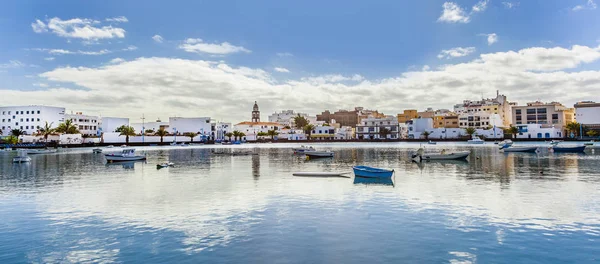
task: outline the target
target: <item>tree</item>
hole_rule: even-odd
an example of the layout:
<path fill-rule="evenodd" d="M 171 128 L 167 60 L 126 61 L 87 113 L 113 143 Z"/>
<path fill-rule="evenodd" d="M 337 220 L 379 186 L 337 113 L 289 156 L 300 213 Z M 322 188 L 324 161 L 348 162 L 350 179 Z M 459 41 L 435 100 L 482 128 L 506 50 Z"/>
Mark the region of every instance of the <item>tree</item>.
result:
<path fill-rule="evenodd" d="M 234 132 L 233 130 L 232 136 L 234 137 L 234 141 L 236 141 L 239 139 L 237 138 L 241 136 L 241 132 L 236 130 Z"/>
<path fill-rule="evenodd" d="M 272 140 L 274 140 L 274 136 L 276 136 L 280 134 L 277 131 L 273 130 L 268 130 L 268 132 L 266 134 L 271 137 Z"/>
<path fill-rule="evenodd" d="M 468 135 L 472 137 L 476 132 L 476 129 L 472 127 L 469 127 L 465 129 L 465 131 Z"/>
<path fill-rule="evenodd" d="M 576 122 L 570 122 L 566 124 L 566 129 L 568 132 L 572 132 L 576 135 L 574 136 L 578 136 L 580 128 L 580 124 Z"/>
<path fill-rule="evenodd" d="M 156 131 L 155 135 L 158 136 L 160 136 L 160 142 L 163 143 L 163 138 L 168 135 L 168 131 L 163 128 L 165 127 L 160 127 L 158 131 Z"/>
<path fill-rule="evenodd" d="M 23 130 L 19 129 L 12 129 L 11 131 L 11 135 L 16 137 L 18 138 L 20 136 L 25 134 L 25 132 Z"/>
<path fill-rule="evenodd" d="M 52 128 L 52 123 L 48 124 L 48 122 L 46 121 L 44 126 L 43 127 L 39 129 L 38 134 L 43 136 L 44 137 L 46 144 L 47 142 L 48 136 L 54 133 L 55 129 Z"/>
<path fill-rule="evenodd" d="M 145 132 L 145 134 L 154 134 L 155 133 L 154 129 L 146 129 Z"/>
<path fill-rule="evenodd" d="M 19 140 L 17 136 L 12 135 L 10 136 L 9 136 L 5 138 L 4 139 L 5 142 L 9 144 L 17 144 Z"/>
<path fill-rule="evenodd" d="M 226 138 L 227 136 L 230 142 L 231 140 L 234 135 L 232 132 L 229 132 L 225 134 Z"/>
<path fill-rule="evenodd" d="M 241 140 L 243 140 L 243 136 L 244 137 L 247 135 L 245 133 L 241 132 L 239 133 L 240 139 Z"/>
<path fill-rule="evenodd" d="M 305 133 L 306 135 L 307 133 L 307 138 L 310 139 L 310 137 L 312 133 L 312 132 L 315 128 L 315 126 L 311 124 L 308 124 L 304 126 L 303 129 Z"/>
<path fill-rule="evenodd" d="M 594 130 L 590 130 L 586 132 L 586 135 L 590 137 L 594 137 L 598 136 L 599 132 L 598 134 L 598 131 Z"/>
<path fill-rule="evenodd" d="M 519 133 L 519 129 L 516 127 L 511 125 L 507 130 L 508 133 L 511 134 L 513 139 L 517 137 L 515 136 Z"/>
<path fill-rule="evenodd" d="M 118 128 L 114 131 L 119 132 L 120 132 L 120 136 L 126 136 L 126 144 L 130 143 L 129 142 L 129 138 L 130 136 L 134 136 L 136 135 L 135 130 L 132 126 L 122 125 L 122 126 Z"/>
<path fill-rule="evenodd" d="M 305 117 L 298 114 L 298 116 L 294 117 L 294 121 L 296 128 L 301 129 L 305 127 L 305 126 L 309 124 L 309 122 Z"/>
<path fill-rule="evenodd" d="M 432 134 L 430 132 L 426 131 L 425 130 L 422 134 L 422 135 L 427 141 L 428 137 Z"/>
<path fill-rule="evenodd" d="M 58 126 L 55 130 L 55 132 L 66 134 L 78 134 L 80 133 L 75 124 L 73 124 L 72 120 L 68 119 L 63 123 L 59 124 Z"/>
<path fill-rule="evenodd" d="M 390 133 L 392 132 L 388 129 L 386 128 L 382 128 L 379 130 L 379 134 L 381 138 L 386 139 L 388 135 L 392 134 Z"/>
<path fill-rule="evenodd" d="M 256 133 L 257 137 L 261 138 L 260 137 L 268 136 L 268 134 L 264 132 L 260 131 L 262 132 L 258 132 L 257 135 Z"/>
<path fill-rule="evenodd" d="M 184 136 L 189 137 L 190 137 L 190 142 L 193 142 L 193 138 L 197 136 L 198 134 L 199 136 L 199 133 L 193 132 L 187 132 L 183 134 Z"/>

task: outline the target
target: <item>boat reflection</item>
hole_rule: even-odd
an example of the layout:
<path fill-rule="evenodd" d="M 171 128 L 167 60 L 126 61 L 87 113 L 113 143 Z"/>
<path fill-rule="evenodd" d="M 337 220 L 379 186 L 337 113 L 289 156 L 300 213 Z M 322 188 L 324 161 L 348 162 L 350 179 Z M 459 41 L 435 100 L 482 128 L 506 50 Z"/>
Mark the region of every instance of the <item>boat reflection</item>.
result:
<path fill-rule="evenodd" d="M 383 185 L 395 187 L 393 182 L 392 177 L 376 178 L 370 178 L 355 176 L 354 179 L 354 184 L 374 185 Z"/>
<path fill-rule="evenodd" d="M 105 164 L 107 166 L 105 167 L 117 166 L 121 166 L 125 169 L 134 169 L 135 167 L 135 161 L 128 161 L 126 162 L 109 162 Z M 145 163 L 144 161 L 143 163 Z"/>

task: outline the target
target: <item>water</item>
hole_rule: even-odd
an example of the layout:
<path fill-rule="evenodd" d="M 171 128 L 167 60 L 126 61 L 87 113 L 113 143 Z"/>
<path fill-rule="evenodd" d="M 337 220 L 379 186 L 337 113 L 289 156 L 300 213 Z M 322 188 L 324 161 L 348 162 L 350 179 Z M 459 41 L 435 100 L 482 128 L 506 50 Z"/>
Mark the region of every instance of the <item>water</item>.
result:
<path fill-rule="evenodd" d="M 599 263 L 600 252 L 600 155 L 591 152 L 586 154 L 554 154 L 544 151 L 538 154 L 500 153 L 494 145 L 475 146 L 443 144 L 426 148 L 469 149 L 473 151 L 468 162 L 433 162 L 418 164 L 410 162 L 409 155 L 419 144 L 396 143 L 382 144 L 340 144 L 316 144 L 318 148 L 336 150 L 334 159 L 306 160 L 291 153 L 291 144 L 273 144 L 228 146 L 216 151 L 257 151 L 260 155 L 248 156 L 212 155 L 210 146 L 188 147 L 145 147 L 137 150 L 148 155 L 148 163 L 105 165 L 102 155 L 92 154 L 90 149 L 66 150 L 58 154 L 34 156 L 31 165 L 11 164 L 12 154 L 0 153 L 0 263 L 92 262 L 115 263 L 369 263 L 377 262 L 418 263 Z M 352 178 L 314 178 L 292 177 L 292 171 L 349 171 L 356 164 L 396 169 L 392 185 L 355 183 Z M 156 163 L 174 161 L 175 167 L 157 170 Z"/>

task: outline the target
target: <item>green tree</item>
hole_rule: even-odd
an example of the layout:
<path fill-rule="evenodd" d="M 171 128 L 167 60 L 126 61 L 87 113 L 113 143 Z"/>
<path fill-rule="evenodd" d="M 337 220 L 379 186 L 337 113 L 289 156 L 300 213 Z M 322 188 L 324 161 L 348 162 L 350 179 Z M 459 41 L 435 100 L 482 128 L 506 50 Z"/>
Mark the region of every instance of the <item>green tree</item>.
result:
<path fill-rule="evenodd" d="M 160 127 L 159 130 L 157 130 L 155 134 L 156 136 L 160 136 L 160 142 L 163 143 L 163 138 L 168 135 L 168 131 L 163 128 L 165 127 Z"/>
<path fill-rule="evenodd" d="M 55 132 L 59 133 L 68 134 L 78 134 L 80 133 L 75 124 L 73 124 L 72 120 L 68 119 L 66 121 L 58 125 L 58 126 L 55 130 Z"/>
<path fill-rule="evenodd" d="M 465 129 L 465 131 L 472 139 L 472 136 L 476 133 L 476 129 L 472 127 L 469 127 Z"/>
<path fill-rule="evenodd" d="M 227 140 L 232 141 L 232 137 L 235 135 L 231 132 L 226 133 L 225 136 L 229 139 Z"/>
<path fill-rule="evenodd" d="M 243 136 L 244 137 L 247 135 L 245 133 L 241 132 L 239 133 L 240 139 L 241 140 L 243 140 Z"/>
<path fill-rule="evenodd" d="M 590 137 L 594 137 L 598 136 L 599 132 L 598 134 L 598 131 L 594 130 L 590 130 L 586 132 L 586 135 Z"/>
<path fill-rule="evenodd" d="M 422 135 L 427 141 L 428 137 L 432 134 L 430 132 L 426 131 L 425 130 L 422 134 Z"/>
<path fill-rule="evenodd" d="M 183 134 L 185 136 L 190 138 L 190 142 L 193 142 L 193 138 L 197 136 L 198 134 L 199 136 L 199 133 L 193 132 L 187 132 Z"/>
<path fill-rule="evenodd" d="M 120 136 L 126 136 L 126 144 L 129 144 L 129 137 L 131 136 L 135 136 L 136 134 L 135 130 L 132 126 L 124 125 L 115 130 L 115 131 L 120 133 Z"/>
<path fill-rule="evenodd" d="M 287 125 L 282 128 L 286 129 L 290 129 L 292 128 L 288 125 Z"/>
<path fill-rule="evenodd" d="M 388 135 L 392 134 L 390 133 L 392 132 L 388 129 L 386 128 L 382 128 L 379 130 L 379 134 L 381 138 L 386 139 Z"/>
<path fill-rule="evenodd" d="M 9 144 L 17 144 L 19 141 L 18 137 L 13 135 L 9 136 L 5 138 L 4 139 L 5 142 Z"/>
<path fill-rule="evenodd" d="M 566 129 L 568 132 L 572 132 L 576 135 L 574 136 L 579 136 L 580 127 L 581 125 L 579 123 L 575 122 L 570 122 L 566 124 Z"/>
<path fill-rule="evenodd" d="M 241 132 L 236 130 L 234 132 L 233 130 L 232 136 L 234 137 L 234 141 L 236 141 L 239 139 L 237 138 L 241 136 Z"/>
<path fill-rule="evenodd" d="M 145 132 L 145 134 L 147 134 L 151 135 L 155 133 L 154 129 L 147 129 L 143 132 Z"/>
<path fill-rule="evenodd" d="M 23 130 L 19 129 L 12 129 L 11 131 L 11 135 L 16 137 L 18 138 L 20 136 L 25 134 L 25 132 Z"/>
<path fill-rule="evenodd" d="M 304 126 L 303 129 L 305 133 L 306 134 L 308 139 L 310 139 L 310 137 L 312 133 L 312 132 L 315 128 L 315 126 L 311 124 L 308 124 Z"/>
<path fill-rule="evenodd" d="M 280 134 L 277 131 L 273 130 L 268 130 L 267 135 L 271 137 L 272 140 L 274 140 L 274 137 Z"/>
<path fill-rule="evenodd" d="M 305 127 L 305 126 L 309 124 L 309 122 L 305 117 L 298 114 L 298 116 L 294 117 L 294 121 L 295 125 L 296 128 L 301 129 Z"/>
<path fill-rule="evenodd" d="M 44 138 L 47 144 L 48 136 L 54 133 L 55 131 L 56 130 L 52 128 L 52 123 L 50 123 L 50 124 L 46 121 L 44 126 L 42 127 L 38 130 L 38 134 L 43 136 Z"/>
<path fill-rule="evenodd" d="M 516 137 L 519 132 L 519 131 L 518 127 L 512 126 L 512 125 L 505 131 L 509 133 L 507 134 L 511 134 L 513 139 L 516 138 Z"/>

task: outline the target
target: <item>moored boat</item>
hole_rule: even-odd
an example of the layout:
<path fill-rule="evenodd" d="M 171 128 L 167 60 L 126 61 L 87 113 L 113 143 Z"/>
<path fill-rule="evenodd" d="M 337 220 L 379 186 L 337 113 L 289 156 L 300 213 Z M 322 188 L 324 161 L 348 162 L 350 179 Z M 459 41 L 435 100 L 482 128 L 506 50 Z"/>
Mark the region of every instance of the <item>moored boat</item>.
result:
<path fill-rule="evenodd" d="M 388 178 L 392 176 L 394 172 L 394 170 L 384 169 L 366 166 L 354 166 L 353 169 L 355 176 L 359 177 L 370 178 Z"/>
<path fill-rule="evenodd" d="M 538 148 L 538 147 L 533 146 L 531 147 L 512 147 L 502 148 L 503 151 L 507 153 L 510 152 L 524 152 L 533 153 L 537 152 Z"/>
<path fill-rule="evenodd" d="M 467 141 L 468 144 L 483 144 L 486 142 L 480 138 L 476 136 L 472 136 L 474 137 L 472 139 Z"/>
<path fill-rule="evenodd" d="M 313 158 L 318 158 L 333 157 L 334 153 L 335 152 L 327 151 L 317 151 L 313 150 L 311 151 L 306 151 L 302 152 L 308 157 Z"/>
<path fill-rule="evenodd" d="M 166 162 L 166 163 L 157 164 L 157 169 L 165 168 L 174 166 L 174 163 L 170 162 Z"/>
<path fill-rule="evenodd" d="M 311 146 L 306 146 L 302 145 L 303 146 L 297 148 L 293 148 L 291 149 L 295 152 L 293 153 L 304 153 L 306 151 L 314 151 L 315 149 Z"/>
<path fill-rule="evenodd" d="M 146 156 L 135 155 L 135 149 L 130 148 L 132 149 L 123 149 L 121 153 L 119 154 L 105 154 L 105 157 L 108 162 L 128 161 L 132 161 L 145 160 Z"/>
<path fill-rule="evenodd" d="M 413 160 L 420 162 L 424 160 L 428 161 L 429 160 L 462 160 L 466 159 L 470 155 L 470 151 L 449 152 L 449 154 L 446 150 L 442 150 L 441 153 L 424 153 L 424 151 L 422 148 L 417 151 L 417 153 L 412 156 Z"/>
<path fill-rule="evenodd" d="M 585 150 L 586 146 L 558 146 L 556 145 L 550 148 L 556 153 L 583 153 Z"/>
<path fill-rule="evenodd" d="M 58 151 L 55 149 L 31 149 L 26 151 L 27 154 L 44 154 L 55 153 Z"/>
<path fill-rule="evenodd" d="M 438 143 L 431 140 L 430 141 L 429 139 L 428 144 L 432 145 L 436 145 Z"/>
<path fill-rule="evenodd" d="M 102 149 L 98 148 L 94 148 L 96 149 L 93 149 L 93 153 L 97 154 L 98 153 L 102 153 Z"/>
<path fill-rule="evenodd" d="M 504 140 L 498 143 L 498 144 L 500 147 L 500 149 L 502 149 L 510 147 L 513 145 L 513 141 L 509 139 L 505 139 L 507 140 Z"/>
<path fill-rule="evenodd" d="M 28 156 L 26 151 L 22 151 L 22 150 L 18 152 L 18 156 L 13 158 L 13 163 L 24 163 L 32 161 L 30 160 L 32 159 Z"/>
<path fill-rule="evenodd" d="M 394 186 L 394 184 L 392 180 L 392 177 L 369 178 L 365 177 L 359 177 L 354 177 L 354 179 L 353 183 L 355 184 L 374 185 L 381 185 Z"/>

